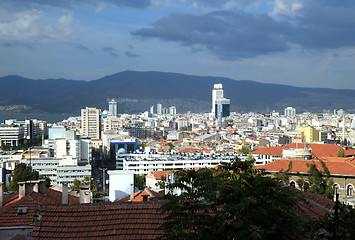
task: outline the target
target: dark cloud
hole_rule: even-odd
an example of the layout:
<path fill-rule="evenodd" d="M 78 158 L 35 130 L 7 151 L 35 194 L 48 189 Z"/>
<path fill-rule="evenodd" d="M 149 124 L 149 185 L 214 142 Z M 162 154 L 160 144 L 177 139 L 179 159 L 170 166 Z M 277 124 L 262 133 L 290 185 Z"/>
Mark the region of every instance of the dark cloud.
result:
<path fill-rule="evenodd" d="M 325 8 L 321 6 L 314 1 L 307 5 L 303 6 L 294 17 L 278 17 L 277 19 L 265 14 L 253 14 L 240 11 L 216 11 L 203 15 L 181 14 L 172 14 L 153 23 L 151 27 L 142 28 L 131 33 L 132 35 L 144 38 L 157 38 L 165 41 L 178 42 L 184 46 L 188 46 L 192 48 L 201 46 L 207 49 L 215 55 L 222 59 L 234 60 L 268 54 L 288 50 L 292 43 L 300 46 L 304 49 L 333 49 L 341 47 L 355 46 L 355 11 L 350 2 L 346 1 L 348 7 L 332 7 L 333 1 L 327 0 Z"/>
<path fill-rule="evenodd" d="M 86 4 L 90 4 L 94 5 L 98 3 L 98 1 L 92 0 L 84 0 L 86 1 L 78 0 L 1 0 L 0 2 L 2 2 L 8 5 L 13 5 L 21 7 L 37 5 L 43 5 L 56 7 L 67 8 L 71 8 Z M 151 4 L 150 0 L 102 0 L 102 2 L 106 3 L 113 4 L 120 7 L 126 7 L 142 9 L 149 7 Z"/>
<path fill-rule="evenodd" d="M 106 47 L 102 48 L 102 51 L 107 53 L 113 57 L 118 57 L 118 54 L 117 54 L 115 49 L 111 47 Z"/>
<path fill-rule="evenodd" d="M 127 57 L 130 57 L 135 58 L 140 57 L 140 56 L 130 51 L 126 51 L 124 52 Z"/>
<path fill-rule="evenodd" d="M 290 24 L 282 23 L 277 22 L 267 15 L 263 14 L 257 16 L 240 11 L 235 12 L 227 11 L 217 11 L 200 16 L 191 15 L 173 14 L 155 22 L 151 28 L 143 28 L 131 33 L 135 36 L 146 37 L 155 37 L 167 41 L 175 41 L 179 42 L 183 45 L 192 47 L 203 46 L 222 59 L 228 59 L 233 60 L 243 58 L 253 57 L 261 54 L 265 54 L 287 50 L 288 46 L 283 38 L 283 34 L 291 27 Z"/>
<path fill-rule="evenodd" d="M 80 44 L 75 47 L 75 48 L 82 51 L 89 51 L 89 48 L 83 45 Z"/>

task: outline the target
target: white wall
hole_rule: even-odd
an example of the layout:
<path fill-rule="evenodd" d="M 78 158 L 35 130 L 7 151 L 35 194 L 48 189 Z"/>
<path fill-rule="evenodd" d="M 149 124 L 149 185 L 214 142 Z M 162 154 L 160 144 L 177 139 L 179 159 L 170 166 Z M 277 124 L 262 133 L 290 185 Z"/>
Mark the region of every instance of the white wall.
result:
<path fill-rule="evenodd" d="M 113 170 L 112 171 L 108 171 L 109 177 L 109 197 L 110 201 L 112 201 L 117 200 L 120 195 L 122 196 L 121 192 L 127 194 L 125 195 L 130 195 L 131 189 L 131 184 L 134 184 L 134 171 Z"/>

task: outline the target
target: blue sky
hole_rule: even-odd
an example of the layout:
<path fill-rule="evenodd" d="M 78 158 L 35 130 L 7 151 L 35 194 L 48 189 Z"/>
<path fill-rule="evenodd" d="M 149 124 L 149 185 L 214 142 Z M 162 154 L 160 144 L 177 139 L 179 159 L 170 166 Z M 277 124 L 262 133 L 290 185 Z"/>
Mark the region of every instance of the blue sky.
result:
<path fill-rule="evenodd" d="M 252 80 L 265 83 L 274 83 L 306 87 L 355 88 L 355 1 L 351 0 L 187 0 L 85 0 L 0 0 L 0 76 L 14 74 L 36 79 L 61 78 L 84 80 L 91 80 L 126 70 L 175 72 L 188 74 L 229 77 L 236 80 Z"/>

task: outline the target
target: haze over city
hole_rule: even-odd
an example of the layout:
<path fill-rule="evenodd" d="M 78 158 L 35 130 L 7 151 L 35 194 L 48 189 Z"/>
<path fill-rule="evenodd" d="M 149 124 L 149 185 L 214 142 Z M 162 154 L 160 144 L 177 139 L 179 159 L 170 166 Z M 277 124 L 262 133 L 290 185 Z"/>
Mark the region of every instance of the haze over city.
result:
<path fill-rule="evenodd" d="M 281 0 L 229 1 L 198 1 L 163 1 L 159 0 L 125 1 L 104 0 L 100 1 L 78 1 L 72 0 L 48 1 L 0 0 L 0 76 L 15 74 L 34 79 L 61 78 L 84 80 L 92 80 L 107 75 L 126 70 L 146 71 L 150 70 L 191 74 L 228 77 L 237 80 L 252 80 L 264 83 L 275 83 L 296 86 L 354 89 L 355 29 L 354 1 L 347 0 L 341 1 L 328 0 L 324 1 Z"/>

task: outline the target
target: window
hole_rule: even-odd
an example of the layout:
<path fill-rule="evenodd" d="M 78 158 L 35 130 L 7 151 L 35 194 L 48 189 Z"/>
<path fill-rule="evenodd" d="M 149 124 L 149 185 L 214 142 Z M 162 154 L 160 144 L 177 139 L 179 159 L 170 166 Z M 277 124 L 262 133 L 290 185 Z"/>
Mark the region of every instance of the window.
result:
<path fill-rule="evenodd" d="M 353 191 L 354 189 L 353 185 L 348 185 L 347 188 L 347 196 L 352 196 L 353 195 Z"/>

